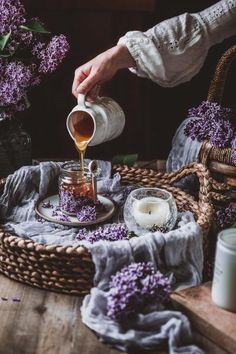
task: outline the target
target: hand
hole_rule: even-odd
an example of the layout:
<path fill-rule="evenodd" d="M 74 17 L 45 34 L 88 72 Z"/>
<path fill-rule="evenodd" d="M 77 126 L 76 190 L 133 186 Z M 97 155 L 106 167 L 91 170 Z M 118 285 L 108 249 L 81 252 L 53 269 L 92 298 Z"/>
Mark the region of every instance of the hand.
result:
<path fill-rule="evenodd" d="M 90 61 L 81 66 L 76 69 L 73 82 L 72 91 L 73 94 L 77 99 L 78 93 L 87 94 L 94 96 L 97 91 L 96 85 L 100 85 L 104 82 L 110 80 L 116 73 L 119 69 L 124 68 L 128 68 L 136 65 L 126 46 L 122 45 L 118 45 L 102 53 Z"/>

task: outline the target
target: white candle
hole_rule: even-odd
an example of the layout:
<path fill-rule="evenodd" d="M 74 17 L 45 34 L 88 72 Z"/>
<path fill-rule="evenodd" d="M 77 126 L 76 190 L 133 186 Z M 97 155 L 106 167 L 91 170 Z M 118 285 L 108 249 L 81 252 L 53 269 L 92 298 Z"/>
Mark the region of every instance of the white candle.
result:
<path fill-rule="evenodd" d="M 133 215 L 136 221 L 141 227 L 146 228 L 150 228 L 154 226 L 154 225 L 159 227 L 164 225 L 168 220 L 170 216 L 170 208 L 168 202 L 160 198 L 156 197 L 144 197 L 143 199 L 137 200 L 133 203 Z"/>

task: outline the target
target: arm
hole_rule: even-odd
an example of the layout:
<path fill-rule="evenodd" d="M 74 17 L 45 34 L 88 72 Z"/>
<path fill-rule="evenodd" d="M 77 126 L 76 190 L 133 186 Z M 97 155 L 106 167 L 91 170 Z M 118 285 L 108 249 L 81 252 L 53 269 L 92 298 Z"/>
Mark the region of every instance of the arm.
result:
<path fill-rule="evenodd" d="M 79 93 L 83 93 L 92 92 L 92 96 L 96 95 L 96 85 L 100 85 L 102 83 L 111 79 L 115 75 L 118 70 L 125 68 L 129 68 L 135 65 L 135 61 L 129 52 L 127 46 L 119 44 L 114 47 L 102 53 L 90 61 L 76 69 L 72 89 L 72 93 L 77 97 Z"/>
<path fill-rule="evenodd" d="M 162 86 L 167 87 L 175 86 L 181 83 L 189 80 L 198 73 L 204 62 L 210 47 L 215 44 L 220 42 L 226 38 L 236 34 L 236 0 L 222 0 L 205 10 L 195 14 L 186 13 L 164 21 L 145 32 L 135 31 L 129 32 L 119 40 L 118 45 L 101 54 L 76 70 L 74 80 L 72 93 L 76 96 L 80 93 L 87 93 L 97 85 L 112 78 L 119 69 L 128 68 L 134 73 L 139 76 L 148 78 Z"/>
<path fill-rule="evenodd" d="M 137 31 L 129 32 L 119 40 L 119 44 L 126 45 L 129 51 L 136 63 L 136 67 L 130 70 L 139 76 L 148 78 L 162 86 L 167 87 L 175 86 L 181 83 L 189 80 L 198 73 L 204 62 L 208 52 L 209 48 L 213 45 L 222 41 L 226 38 L 236 34 L 236 0 L 223 0 L 200 12 L 195 14 L 186 13 L 176 17 L 169 19 L 158 24 L 144 33 Z"/>

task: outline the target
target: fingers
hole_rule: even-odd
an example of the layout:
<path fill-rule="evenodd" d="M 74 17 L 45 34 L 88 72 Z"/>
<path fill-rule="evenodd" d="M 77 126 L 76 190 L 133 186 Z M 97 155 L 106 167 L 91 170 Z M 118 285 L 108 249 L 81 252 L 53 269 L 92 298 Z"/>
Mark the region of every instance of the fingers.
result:
<path fill-rule="evenodd" d="M 75 72 L 74 79 L 72 87 L 72 93 L 76 98 L 78 95 L 77 89 L 81 83 L 85 80 L 87 76 L 81 69 L 77 69 Z"/>
<path fill-rule="evenodd" d="M 99 95 L 100 93 L 101 85 L 97 84 L 91 89 L 92 90 L 88 92 L 88 100 L 92 99 L 90 100 L 92 100 L 96 99 Z"/>
<path fill-rule="evenodd" d="M 90 74 L 87 78 L 82 81 L 83 82 L 79 84 L 76 90 L 78 96 L 79 93 L 86 94 L 92 90 L 96 85 L 98 83 L 99 79 L 97 75 L 92 75 Z"/>

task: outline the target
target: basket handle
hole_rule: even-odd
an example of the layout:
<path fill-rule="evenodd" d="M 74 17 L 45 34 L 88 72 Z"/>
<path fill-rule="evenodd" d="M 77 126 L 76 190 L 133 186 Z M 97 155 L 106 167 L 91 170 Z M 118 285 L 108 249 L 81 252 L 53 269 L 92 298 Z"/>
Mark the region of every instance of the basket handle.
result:
<path fill-rule="evenodd" d="M 228 72 L 232 63 L 236 57 L 236 45 L 235 45 L 231 47 L 226 51 L 224 53 L 219 60 L 217 65 L 215 71 L 213 78 L 211 81 L 208 93 L 207 100 L 210 102 L 216 102 L 220 104 L 221 104 L 223 96 L 225 84 L 227 77 Z"/>

